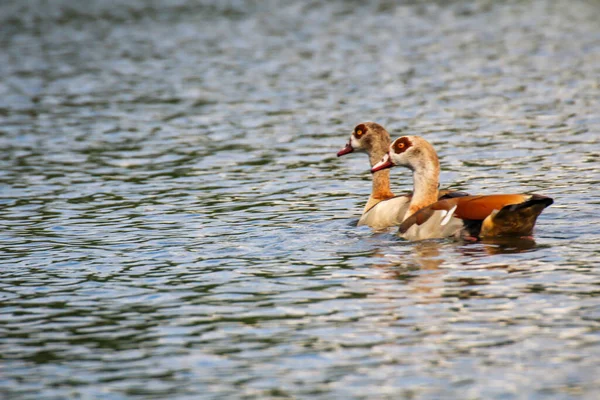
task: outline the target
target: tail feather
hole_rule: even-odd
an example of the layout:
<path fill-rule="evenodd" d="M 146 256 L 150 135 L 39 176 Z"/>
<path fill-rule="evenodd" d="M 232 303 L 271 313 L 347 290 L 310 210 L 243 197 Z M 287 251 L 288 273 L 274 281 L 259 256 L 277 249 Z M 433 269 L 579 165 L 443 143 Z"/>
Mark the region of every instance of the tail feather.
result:
<path fill-rule="evenodd" d="M 553 199 L 545 196 L 534 194 L 527 200 L 521 203 L 508 205 L 499 210 L 494 212 L 484 219 L 481 228 L 480 237 L 493 236 L 526 236 L 531 235 L 535 224 L 538 217 L 545 208 L 553 204 Z"/>

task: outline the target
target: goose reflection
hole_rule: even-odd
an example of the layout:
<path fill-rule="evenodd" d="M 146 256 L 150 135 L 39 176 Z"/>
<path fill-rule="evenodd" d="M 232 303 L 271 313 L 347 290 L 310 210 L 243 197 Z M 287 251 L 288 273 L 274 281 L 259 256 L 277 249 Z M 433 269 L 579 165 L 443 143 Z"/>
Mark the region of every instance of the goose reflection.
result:
<path fill-rule="evenodd" d="M 464 266 L 472 269 L 479 259 L 501 254 L 512 254 L 528 252 L 536 249 L 536 242 L 531 238 L 496 238 L 474 243 L 467 243 L 458 246 L 454 243 L 443 240 L 431 240 L 409 243 L 405 246 L 393 248 L 400 251 L 392 252 L 379 248 L 372 256 L 381 258 L 381 262 L 373 266 L 384 271 L 385 278 L 400 280 L 410 286 L 410 292 L 420 296 L 419 302 L 432 302 L 437 301 L 444 297 L 476 297 L 481 295 L 473 286 L 484 285 L 490 283 L 484 278 L 471 279 L 454 276 L 451 280 L 448 276 L 455 269 Z M 511 265 L 496 266 L 511 271 Z M 463 259 L 462 264 L 456 265 L 454 259 Z M 469 258 L 471 262 L 464 263 L 464 255 Z M 444 265 L 455 265 L 456 268 L 445 268 Z"/>

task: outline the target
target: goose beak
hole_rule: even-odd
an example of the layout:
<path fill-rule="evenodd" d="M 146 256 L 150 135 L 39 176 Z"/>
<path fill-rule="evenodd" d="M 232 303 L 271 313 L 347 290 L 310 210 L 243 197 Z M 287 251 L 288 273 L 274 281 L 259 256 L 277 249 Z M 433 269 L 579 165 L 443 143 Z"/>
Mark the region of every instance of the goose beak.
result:
<path fill-rule="evenodd" d="M 382 160 L 373 166 L 371 170 L 371 173 L 377 172 L 377 171 L 389 168 L 396 166 L 395 165 L 391 160 L 388 153 L 382 158 Z"/>
<path fill-rule="evenodd" d="M 354 150 L 350 143 L 347 143 L 345 147 L 338 151 L 337 155 L 338 157 L 342 156 L 346 154 L 352 153 Z"/>

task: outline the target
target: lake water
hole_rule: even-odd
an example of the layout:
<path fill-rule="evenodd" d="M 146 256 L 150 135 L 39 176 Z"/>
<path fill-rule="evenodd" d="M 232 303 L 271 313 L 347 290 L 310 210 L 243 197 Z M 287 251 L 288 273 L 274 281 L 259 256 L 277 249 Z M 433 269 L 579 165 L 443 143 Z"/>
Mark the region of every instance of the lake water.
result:
<path fill-rule="evenodd" d="M 232 398 L 597 399 L 600 392 L 600 212 L 600 3 L 595 1 L 433 2 L 285 1 L 80 1 L 4 0 L 0 6 L 0 395 L 9 399 L 228 399 Z M 335 156 L 356 124 L 367 119 L 384 124 L 395 137 L 412 133 L 426 137 L 438 150 L 442 164 L 442 186 L 476 193 L 533 192 L 553 197 L 555 202 L 538 220 L 534 239 L 472 244 L 440 240 L 409 243 L 389 233 L 355 226 L 371 188 L 366 155 Z M 411 190 L 411 174 L 399 168 L 391 171 L 394 192 Z"/>

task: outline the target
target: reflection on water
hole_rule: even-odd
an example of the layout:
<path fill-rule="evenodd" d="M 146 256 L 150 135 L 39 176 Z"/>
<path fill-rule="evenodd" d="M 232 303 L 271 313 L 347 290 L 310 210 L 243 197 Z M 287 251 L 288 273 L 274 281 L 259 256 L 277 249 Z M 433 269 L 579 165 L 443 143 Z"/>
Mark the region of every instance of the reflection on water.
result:
<path fill-rule="evenodd" d="M 500 238 L 486 239 L 482 241 L 486 254 L 506 254 L 527 252 L 537 248 L 536 242 L 533 238 L 523 237 L 507 237 L 505 238 Z M 466 250 L 465 254 L 469 254 Z"/>
<path fill-rule="evenodd" d="M 382 268 L 391 279 L 396 279 L 404 283 L 410 287 L 412 293 L 418 294 L 422 301 L 433 301 L 434 298 L 439 298 L 439 289 L 443 282 L 445 273 L 440 268 L 444 261 L 444 253 L 441 251 L 444 243 L 436 240 L 423 241 L 417 242 L 409 248 L 409 252 L 402 254 L 389 254 L 384 256 L 387 262 L 386 264 L 377 265 L 378 268 Z"/>
<path fill-rule="evenodd" d="M 449 274 L 446 266 L 456 259 L 456 254 L 460 254 L 463 259 L 480 259 L 485 264 L 487 255 L 516 254 L 529 251 L 535 248 L 536 244 L 532 238 L 495 238 L 476 243 L 471 243 L 452 246 L 453 253 L 448 253 L 449 245 L 447 241 L 429 240 L 414 243 L 401 253 L 391 254 L 374 253 L 372 257 L 380 257 L 384 262 L 372 266 L 382 269 L 389 278 L 401 281 L 411 288 L 411 293 L 418 294 L 419 302 L 428 302 L 437 301 L 452 294 L 462 298 L 467 298 L 481 296 L 475 288 L 480 285 L 485 285 L 489 283 L 488 279 L 466 278 L 456 278 Z M 511 265 L 487 265 L 484 267 L 511 271 Z M 468 287 L 455 293 L 456 285 Z"/>
<path fill-rule="evenodd" d="M 594 398 L 600 389 L 599 303 L 600 259 L 596 187 L 600 181 L 598 97 L 600 58 L 598 4 L 593 2 L 390 2 L 280 2 L 171 0 L 148 2 L 6 0 L 0 3 L 0 265 L 1 394 L 7 398 L 32 399 L 99 398 L 420 398 Z M 443 186 L 475 193 L 538 192 L 556 200 L 539 218 L 534 238 L 462 243 L 442 240 L 411 243 L 355 224 L 371 188 L 366 156 L 342 162 L 334 155 L 358 121 L 377 120 L 394 135 L 424 135 L 440 153 Z M 411 189 L 408 171 L 392 171 L 394 193 Z"/>

